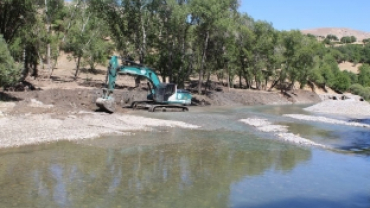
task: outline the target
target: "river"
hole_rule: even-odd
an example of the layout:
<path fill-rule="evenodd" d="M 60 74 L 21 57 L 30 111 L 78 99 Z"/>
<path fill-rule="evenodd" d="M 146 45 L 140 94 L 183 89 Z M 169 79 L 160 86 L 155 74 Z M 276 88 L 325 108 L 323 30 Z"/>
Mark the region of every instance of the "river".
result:
<path fill-rule="evenodd" d="M 60 142 L 0 150 L 0 207 L 155 207 L 230 207 L 234 208 L 251 207 L 370 207 L 370 130 L 362 127 L 353 127 L 296 120 L 280 116 L 288 113 L 311 114 L 302 110 L 304 106 L 292 105 L 286 106 L 242 107 L 234 108 L 193 108 L 187 113 L 153 113 L 138 111 L 132 114 L 163 119 L 178 120 L 201 126 L 198 130 L 164 127 L 153 128 L 151 131 L 137 132 L 121 136 L 107 136 L 100 138 L 69 142 Z M 278 139 L 271 133 L 262 133 L 238 120 L 252 117 L 264 118 L 279 125 L 287 125 L 290 132 L 324 145 L 329 148 L 305 146 L 284 142 Z"/>

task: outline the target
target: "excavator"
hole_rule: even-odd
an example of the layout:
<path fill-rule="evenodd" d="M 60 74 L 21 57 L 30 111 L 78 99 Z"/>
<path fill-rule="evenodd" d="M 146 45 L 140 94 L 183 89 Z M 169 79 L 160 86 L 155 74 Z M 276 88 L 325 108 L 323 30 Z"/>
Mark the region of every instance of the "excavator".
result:
<path fill-rule="evenodd" d="M 110 113 L 115 112 L 115 99 L 113 95 L 113 90 L 115 89 L 115 85 L 117 74 L 121 74 L 137 76 L 146 78 L 148 81 L 148 91 L 147 100 L 131 101 L 130 107 L 135 108 L 139 107 L 148 109 L 148 111 L 153 112 L 159 109 L 162 111 L 166 111 L 166 109 L 178 109 L 182 111 L 188 111 L 187 105 L 191 105 L 192 96 L 191 93 L 183 89 L 177 89 L 177 85 L 172 83 L 161 83 L 158 76 L 152 69 L 132 61 L 122 60 L 122 62 L 126 62 L 126 65 L 119 65 L 117 60 L 121 57 L 113 56 L 110 59 L 107 74 L 107 81 L 106 79 L 107 88 L 103 88 L 103 95 L 96 100 L 96 105 L 101 109 Z"/>

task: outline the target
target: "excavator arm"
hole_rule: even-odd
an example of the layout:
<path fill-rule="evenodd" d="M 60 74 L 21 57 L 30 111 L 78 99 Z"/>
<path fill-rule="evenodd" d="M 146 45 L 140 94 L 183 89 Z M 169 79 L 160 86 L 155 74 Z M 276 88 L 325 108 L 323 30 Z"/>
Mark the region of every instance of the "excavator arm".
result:
<path fill-rule="evenodd" d="M 133 62 L 125 61 L 132 64 L 130 66 L 126 65 L 123 65 L 119 66 L 118 61 L 118 57 L 116 56 L 112 56 L 109 63 L 108 72 L 108 78 L 107 82 L 108 86 L 108 90 L 112 91 L 114 88 L 117 74 L 135 75 L 138 76 L 144 77 L 150 81 L 155 89 L 157 87 L 161 84 L 159 78 L 154 71 L 149 68 Z"/>

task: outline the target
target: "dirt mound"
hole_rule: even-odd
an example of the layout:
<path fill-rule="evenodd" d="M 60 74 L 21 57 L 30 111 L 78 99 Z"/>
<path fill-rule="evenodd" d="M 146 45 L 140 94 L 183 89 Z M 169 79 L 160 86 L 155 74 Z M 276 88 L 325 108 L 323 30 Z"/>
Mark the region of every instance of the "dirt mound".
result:
<path fill-rule="evenodd" d="M 194 95 L 194 99 L 202 101 L 207 104 L 217 106 L 237 106 L 244 105 L 248 106 L 259 105 L 274 105 L 291 104 L 293 103 L 298 104 L 315 103 L 321 101 L 319 96 L 315 93 L 303 90 L 296 90 L 282 94 L 279 92 L 272 92 L 260 91 L 241 89 L 229 89 L 231 90 L 224 89 L 222 92 L 214 91 L 207 93 L 207 95 Z"/>
<path fill-rule="evenodd" d="M 67 114 L 72 112 L 87 111 L 91 112 L 99 110 L 95 103 L 97 98 L 101 96 L 102 90 L 98 88 L 90 88 L 60 89 L 54 88 L 52 89 L 38 90 L 23 92 L 12 92 L 2 93 L 3 97 L 11 98 L 10 101 L 16 101 L 16 104 L 10 112 L 11 114 L 42 113 Z M 230 89 L 230 91 L 226 90 L 222 92 L 214 91 L 208 92 L 207 95 L 193 95 L 193 105 L 231 106 L 244 105 L 272 105 L 298 103 L 312 103 L 321 101 L 317 94 L 302 90 L 297 90 L 283 94 L 276 92 L 267 92 L 239 89 Z M 129 87 L 123 89 L 116 89 L 114 93 L 116 105 L 116 112 L 121 113 L 125 113 L 131 109 L 125 108 L 121 106 L 128 106 L 130 100 L 146 100 L 147 91 L 143 88 L 130 89 Z"/>
<path fill-rule="evenodd" d="M 8 95 L 15 98 L 19 100 L 16 105 L 13 109 L 11 113 L 17 114 L 22 113 L 64 113 L 73 111 L 86 110 L 91 111 L 96 110 L 93 101 L 96 96 L 96 90 L 92 89 L 47 89 L 45 90 L 39 90 L 23 92 L 7 92 Z M 38 106 L 33 104 L 38 103 Z"/>

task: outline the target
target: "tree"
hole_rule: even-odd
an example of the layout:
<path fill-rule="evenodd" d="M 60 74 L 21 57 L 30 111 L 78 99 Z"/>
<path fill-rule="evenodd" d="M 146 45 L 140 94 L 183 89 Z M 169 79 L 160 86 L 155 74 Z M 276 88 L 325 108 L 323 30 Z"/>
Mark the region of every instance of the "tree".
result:
<path fill-rule="evenodd" d="M 36 11 L 32 0 L 3 0 L 0 3 L 0 34 L 2 34 L 5 42 L 10 43 L 14 38 L 19 30 L 23 27 L 34 23 L 36 16 Z"/>
<path fill-rule="evenodd" d="M 103 21 L 95 16 L 89 9 L 85 1 L 82 1 L 79 6 L 77 15 L 76 15 L 74 24 L 70 27 L 68 36 L 66 38 L 64 48 L 67 52 L 71 52 L 71 56 L 70 58 L 75 60 L 76 64 L 75 78 L 77 78 L 79 71 L 81 66 L 85 65 L 84 61 L 90 65 L 90 69 L 94 71 L 95 69 L 95 64 L 98 63 L 104 64 L 106 60 L 106 53 L 109 53 L 112 49 L 108 41 L 104 40 L 106 36 L 106 27 Z"/>
<path fill-rule="evenodd" d="M 326 40 L 327 39 L 331 41 L 338 41 L 339 40 L 337 36 L 330 34 L 326 36 Z"/>
<path fill-rule="evenodd" d="M 345 36 L 343 37 L 339 40 L 343 43 L 353 43 L 357 41 L 357 38 L 353 36 Z"/>
<path fill-rule="evenodd" d="M 346 76 L 350 78 L 351 84 L 351 85 L 354 84 L 358 83 L 358 78 L 357 74 L 354 73 L 346 70 L 345 69 L 342 73 L 346 75 Z"/>
<path fill-rule="evenodd" d="M 360 67 L 359 68 L 358 83 L 365 87 L 370 87 L 370 65 L 366 64 L 365 64 Z"/>
<path fill-rule="evenodd" d="M 50 76 L 52 72 L 51 59 L 51 51 L 52 27 L 52 23 L 56 21 L 56 20 L 59 16 L 60 11 L 63 11 L 64 4 L 64 0 L 44 0 L 44 6 L 45 17 L 47 28 L 47 32 L 49 36 L 49 40 L 47 43 L 47 48 L 46 53 L 47 51 L 46 58 L 47 66 L 50 72 Z"/>
<path fill-rule="evenodd" d="M 201 87 L 203 83 L 203 76 L 205 75 L 205 71 L 207 63 L 207 59 L 209 51 L 209 44 L 213 38 L 213 33 L 219 33 L 231 23 L 231 18 L 236 10 L 238 5 L 236 0 L 210 0 L 206 1 L 200 0 L 192 0 L 190 3 L 192 23 L 196 26 L 195 31 L 195 40 L 198 44 L 198 49 L 201 53 L 200 58 L 199 74 L 198 85 L 198 93 L 201 94 L 202 92 Z"/>
<path fill-rule="evenodd" d="M 4 87 L 5 86 L 13 83 L 18 80 L 20 71 L 18 66 L 15 63 L 9 51 L 6 43 L 2 36 L 0 34 L 0 87 Z"/>
<path fill-rule="evenodd" d="M 332 85 L 331 87 L 335 90 L 340 92 L 344 92 L 349 89 L 349 88 L 351 85 L 351 81 L 350 77 L 345 74 L 346 73 L 340 72 L 335 76 L 335 80 L 334 80 Z"/>
<path fill-rule="evenodd" d="M 229 49 L 229 53 L 225 54 L 228 61 L 233 59 L 231 58 L 235 56 L 237 68 L 237 72 L 239 76 L 239 87 L 242 88 L 242 77 L 245 80 L 247 88 L 250 88 L 252 85 L 253 75 L 250 66 L 252 58 L 252 47 L 256 37 L 255 36 L 252 30 L 253 29 L 254 21 L 251 17 L 246 14 L 238 16 L 236 20 L 235 29 L 235 38 L 233 42 L 227 47 Z M 230 78 L 230 70 L 228 70 L 228 75 Z M 230 86 L 230 80 L 228 80 L 228 86 Z"/>
<path fill-rule="evenodd" d="M 289 88 L 293 87 L 294 84 L 297 80 L 300 84 L 300 87 L 303 88 L 307 82 L 308 79 L 312 72 L 314 65 L 314 58 L 316 54 L 315 51 L 320 48 L 317 42 L 311 38 L 302 35 L 300 31 L 290 31 L 283 33 L 283 44 L 285 48 L 285 52 L 284 55 L 286 59 L 285 64 L 283 70 L 286 71 L 287 77 L 290 81 L 290 85 Z"/>
<path fill-rule="evenodd" d="M 334 41 L 338 41 L 339 39 L 338 40 L 337 36 L 330 34 L 328 35 L 327 35 L 323 42 L 326 44 L 331 46 L 332 47 L 333 47 L 333 43 Z"/>

